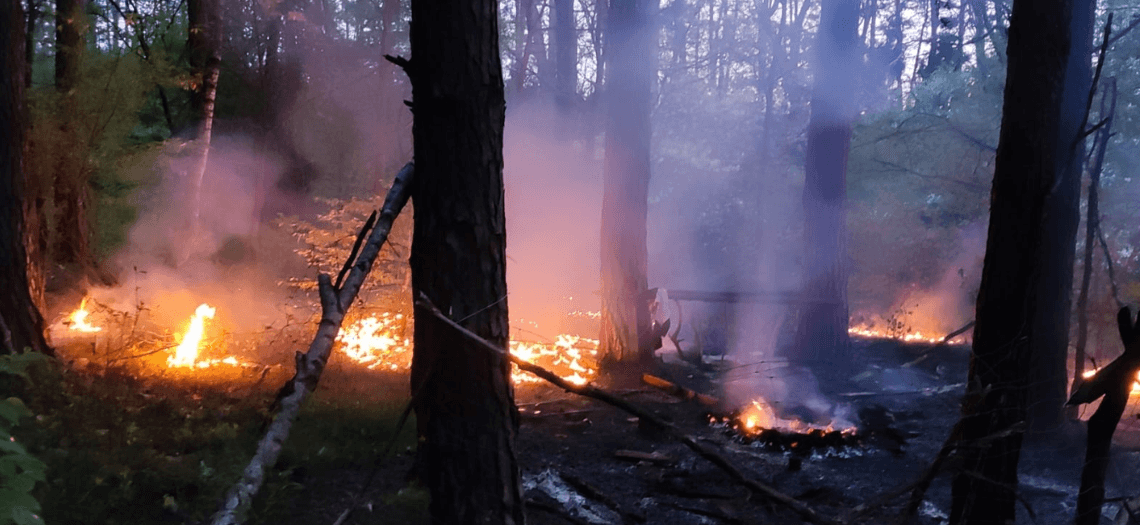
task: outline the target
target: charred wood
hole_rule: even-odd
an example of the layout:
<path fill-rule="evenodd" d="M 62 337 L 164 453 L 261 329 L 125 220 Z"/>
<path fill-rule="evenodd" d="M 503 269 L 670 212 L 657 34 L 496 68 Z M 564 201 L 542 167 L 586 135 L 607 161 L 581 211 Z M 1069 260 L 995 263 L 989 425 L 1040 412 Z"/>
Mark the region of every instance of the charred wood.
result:
<path fill-rule="evenodd" d="M 649 421 L 665 430 L 669 435 L 703 458 L 717 466 L 737 482 L 747 487 L 760 496 L 789 508 L 806 521 L 820 525 L 831 525 L 841 523 L 830 517 L 825 516 L 806 504 L 764 483 L 749 478 L 729 460 L 695 438 L 686 434 L 674 425 L 656 416 L 645 409 L 632 404 L 590 384 L 576 385 L 565 380 L 545 368 L 530 363 L 490 343 L 446 316 L 422 294 L 415 301 L 415 307 L 431 315 L 469 339 L 485 350 L 510 361 L 523 370 L 539 377 L 568 392 L 598 400 L 622 410 L 643 420 Z"/>
<path fill-rule="evenodd" d="M 694 400 L 706 406 L 716 406 L 720 401 L 715 397 L 700 393 L 681 386 L 659 377 L 649 374 L 643 374 L 642 378 L 642 382 L 676 397 L 686 400 Z"/>

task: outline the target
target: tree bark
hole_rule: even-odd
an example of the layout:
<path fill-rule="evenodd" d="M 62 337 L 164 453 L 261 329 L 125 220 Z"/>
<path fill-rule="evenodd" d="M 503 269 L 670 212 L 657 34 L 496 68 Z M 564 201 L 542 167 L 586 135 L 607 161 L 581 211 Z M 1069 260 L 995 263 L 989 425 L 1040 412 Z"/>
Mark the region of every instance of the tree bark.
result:
<path fill-rule="evenodd" d="M 56 0 L 56 33 L 55 84 L 60 97 L 61 131 L 62 142 L 55 145 L 62 150 L 55 168 L 54 194 L 53 198 L 56 210 L 54 254 L 57 262 L 77 265 L 84 273 L 94 268 L 88 212 L 90 193 L 88 186 L 89 169 L 87 165 L 85 151 L 88 147 L 71 126 L 71 119 L 77 118 L 78 106 L 76 99 L 81 58 L 85 50 L 85 37 L 88 27 L 85 11 L 86 0 Z"/>
<path fill-rule="evenodd" d="M 20 2 L 0 2 L 0 59 L 0 353 L 9 354 L 22 352 L 27 349 L 51 354 L 44 337 L 44 321 L 30 294 L 26 271 L 27 259 L 24 243 L 24 208 L 23 197 L 25 177 L 23 172 L 24 140 L 27 119 L 24 104 L 26 65 L 24 53 L 24 20 Z"/>
<path fill-rule="evenodd" d="M 218 0 L 188 0 L 187 9 L 189 23 L 188 28 L 187 46 L 189 50 L 190 64 L 196 79 L 195 89 L 191 93 L 191 104 L 193 113 L 198 120 L 197 145 L 200 151 L 198 161 L 190 174 L 192 193 L 191 230 L 195 236 L 200 226 L 201 195 L 209 158 L 218 81 L 220 73 L 222 30 Z"/>
<path fill-rule="evenodd" d="M 996 159 L 987 247 L 978 299 L 973 352 L 961 424 L 962 440 L 968 444 L 1024 423 L 1026 411 L 1026 388 L 1029 352 L 1039 346 L 1039 335 L 1031 328 L 1040 306 L 1041 258 L 1047 256 L 1042 236 L 1046 202 L 1056 181 L 1061 100 L 1069 51 L 1071 0 L 1014 0 L 1009 36 L 1007 81 L 1005 88 L 1002 125 Z M 953 479 L 950 524 L 1003 524 L 1015 519 L 1015 497 L 1022 433 L 1013 434 L 962 450 L 963 469 Z"/>
<path fill-rule="evenodd" d="M 25 88 L 30 88 L 32 83 L 32 73 L 35 56 L 36 29 L 38 26 L 40 13 L 40 2 L 37 0 L 27 0 L 27 7 L 24 50 L 26 63 L 25 68 L 24 82 Z"/>
<path fill-rule="evenodd" d="M 574 0 L 552 0 L 554 20 L 552 36 L 554 45 L 555 65 L 555 99 L 560 111 L 568 112 L 576 95 L 577 89 L 577 38 L 574 11 Z"/>
<path fill-rule="evenodd" d="M 1074 370 L 1071 393 L 1075 393 L 1084 380 L 1083 376 L 1085 363 L 1087 357 L 1086 350 L 1088 338 L 1088 301 L 1100 219 L 1099 204 L 1099 184 L 1115 111 L 1117 94 L 1115 78 L 1113 78 L 1102 96 L 1100 116 L 1111 119 L 1097 131 L 1093 148 L 1097 155 L 1089 171 L 1085 241 L 1082 268 L 1082 276 L 1076 306 L 1078 327 L 1074 353 Z M 1077 414 L 1075 406 L 1069 416 L 1075 418 Z"/>
<path fill-rule="evenodd" d="M 505 105 L 498 41 L 498 3 L 493 0 L 455 1 L 413 0 L 411 30 L 412 62 L 406 66 L 413 87 L 413 133 L 416 173 L 412 192 L 415 210 L 411 267 L 413 295 L 423 294 L 456 321 L 505 350 L 509 339 L 505 273 L 505 230 L 502 145 Z M 474 343 L 442 325 L 438 319 L 416 313 L 411 380 L 419 436 L 418 473 L 431 495 L 430 511 L 434 523 L 465 524 L 520 524 L 524 522 L 519 473 L 514 448 L 518 422 L 508 361 L 474 347 Z"/>
<path fill-rule="evenodd" d="M 1027 395 L 1031 401 L 1027 414 L 1029 438 L 1045 438 L 1056 431 L 1063 420 L 1068 376 L 1067 367 L 1076 239 L 1080 218 L 1081 181 L 1085 156 L 1084 139 L 1077 140 L 1084 130 L 1086 106 L 1092 81 L 1093 26 L 1095 2 L 1091 0 L 1074 0 L 1073 17 L 1071 25 L 1072 41 L 1065 75 L 1058 136 L 1056 140 L 1057 162 L 1057 182 L 1046 201 L 1042 227 L 1039 289 L 1037 293 L 1039 304 L 1033 324 L 1036 345 L 1030 353 L 1030 378 Z"/>
<path fill-rule="evenodd" d="M 606 57 L 610 65 L 605 93 L 607 108 L 601 227 L 601 275 L 602 303 L 600 353 L 604 361 L 645 364 L 653 358 L 647 345 L 639 344 L 639 335 L 647 331 L 650 324 L 648 305 L 641 296 L 647 289 L 647 215 L 650 172 L 650 136 L 649 105 L 651 77 L 655 69 L 653 60 L 646 60 L 652 48 L 647 20 L 648 3 L 644 0 L 611 0 L 608 23 Z"/>
<path fill-rule="evenodd" d="M 816 370 L 826 372 L 829 367 L 841 367 L 850 359 L 849 320 L 847 289 L 849 270 L 847 249 L 846 206 L 846 167 L 855 112 L 853 102 L 856 55 L 856 32 L 859 4 L 858 0 L 828 0 L 822 5 L 821 22 L 816 45 L 816 65 L 807 142 L 803 199 L 805 256 L 803 272 L 804 296 L 827 298 L 829 302 L 811 305 L 802 310 L 798 323 L 794 347 L 789 350 L 789 358 L 796 362 L 812 365 Z"/>

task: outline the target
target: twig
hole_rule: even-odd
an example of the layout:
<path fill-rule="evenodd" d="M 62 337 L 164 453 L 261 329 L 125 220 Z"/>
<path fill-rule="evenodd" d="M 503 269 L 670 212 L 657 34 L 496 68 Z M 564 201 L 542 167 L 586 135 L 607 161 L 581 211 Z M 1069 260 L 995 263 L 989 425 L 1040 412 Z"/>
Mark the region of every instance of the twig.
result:
<path fill-rule="evenodd" d="M 241 479 L 230 488 L 220 508 L 212 518 L 212 525 L 234 525 L 242 523 L 251 502 L 263 483 L 266 470 L 275 464 L 303 402 L 314 390 L 324 369 L 345 315 L 346 308 L 351 305 L 376 259 L 396 217 L 409 199 L 410 181 L 414 173 L 413 163 L 408 163 L 399 173 L 387 195 L 377 223 L 340 289 L 334 288 L 329 276 L 323 273 L 318 276 L 318 289 L 322 310 L 322 318 L 307 354 L 295 354 L 296 374 L 281 390 L 279 412 L 270 424 L 253 457 L 243 472 Z"/>
<path fill-rule="evenodd" d="M 578 385 L 570 383 L 548 370 L 518 357 L 491 343 L 445 316 L 422 293 L 415 301 L 415 306 L 438 319 L 487 351 L 510 361 L 523 370 L 539 377 L 569 392 L 601 401 L 651 423 L 727 473 L 732 479 L 774 502 L 783 504 L 811 523 L 822 525 L 839 525 L 839 521 L 822 515 L 806 504 L 763 483 L 750 479 L 727 459 L 683 432 L 679 428 L 644 409 L 632 404 L 590 384 Z"/>
<path fill-rule="evenodd" d="M 345 276 L 351 267 L 357 256 L 362 243 L 367 236 L 374 224 L 377 216 L 376 210 L 373 210 L 358 234 L 355 240 L 349 255 L 338 275 L 334 287 L 339 290 L 343 282 Z"/>

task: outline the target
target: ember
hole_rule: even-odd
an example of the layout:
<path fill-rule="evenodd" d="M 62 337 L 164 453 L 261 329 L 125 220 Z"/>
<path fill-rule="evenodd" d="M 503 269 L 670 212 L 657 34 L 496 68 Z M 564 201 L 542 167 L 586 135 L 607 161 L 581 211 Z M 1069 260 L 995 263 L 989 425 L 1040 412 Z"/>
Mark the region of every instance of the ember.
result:
<path fill-rule="evenodd" d="M 915 331 L 907 331 L 903 332 L 882 330 L 877 328 L 873 325 L 861 325 L 859 326 L 853 326 L 848 329 L 850 335 L 869 338 L 894 339 L 906 342 L 920 342 L 936 344 L 943 341 L 943 337 L 937 337 L 926 333 Z"/>
<path fill-rule="evenodd" d="M 780 418 L 772 407 L 762 400 L 754 400 L 749 405 L 730 416 L 710 416 L 710 422 L 715 426 L 724 428 L 726 432 L 746 443 L 757 443 L 774 450 L 804 452 L 819 448 L 836 449 L 859 444 L 854 425 L 836 429 L 834 423 L 823 426 L 800 421 Z"/>
<path fill-rule="evenodd" d="M 1140 395 L 1140 371 L 1137 374 L 1137 381 L 1133 382 L 1131 388 L 1130 395 Z M 1096 369 L 1089 370 L 1082 373 L 1082 377 L 1087 380 L 1095 376 L 1099 372 L 1100 368 L 1094 368 Z"/>

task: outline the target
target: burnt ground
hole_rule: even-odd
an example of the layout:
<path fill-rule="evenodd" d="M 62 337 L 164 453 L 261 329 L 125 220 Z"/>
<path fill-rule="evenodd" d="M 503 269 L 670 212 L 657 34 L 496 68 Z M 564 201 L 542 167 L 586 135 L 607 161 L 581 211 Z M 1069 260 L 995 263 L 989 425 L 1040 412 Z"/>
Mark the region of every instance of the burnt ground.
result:
<path fill-rule="evenodd" d="M 839 447 L 817 447 L 805 452 L 778 451 L 761 442 L 747 442 L 723 425 L 709 425 L 710 408 L 691 401 L 683 401 L 650 388 L 616 390 L 623 398 L 648 408 L 706 444 L 711 445 L 747 475 L 807 503 L 824 516 L 840 517 L 857 506 L 916 480 L 929 465 L 957 419 L 967 366 L 967 348 L 906 345 L 891 341 L 859 341 L 861 369 L 827 396 L 859 417 L 860 430 Z M 527 386 L 517 392 L 522 421 L 517 446 L 530 524 L 630 523 L 681 524 L 752 523 L 799 524 L 805 521 L 787 508 L 751 494 L 716 467 L 669 438 L 613 407 L 552 388 Z M 1083 437 L 1071 430 L 1058 432 L 1059 437 L 1029 448 L 1023 452 L 1018 523 L 1072 523 L 1083 448 Z M 305 487 L 282 523 L 332 523 L 372 469 L 364 466 L 327 472 L 303 472 L 295 480 Z M 411 451 L 403 451 L 380 468 L 365 499 L 369 506 L 356 512 L 348 523 L 417 523 L 423 501 L 402 488 L 411 465 Z M 949 505 L 949 475 L 944 473 L 931 486 L 917 516 L 909 520 L 899 518 L 908 496 L 899 497 L 865 514 L 860 523 L 944 523 Z M 1136 475 L 1140 454 L 1127 446 L 1116 447 L 1107 498 L 1140 494 Z M 710 393 L 717 393 L 717 383 L 701 370 L 674 365 L 657 371 L 662 375 Z M 1135 437 L 1133 407 L 1120 429 L 1122 443 Z M 1120 504 L 1107 504 L 1103 523 L 1113 523 Z"/>

